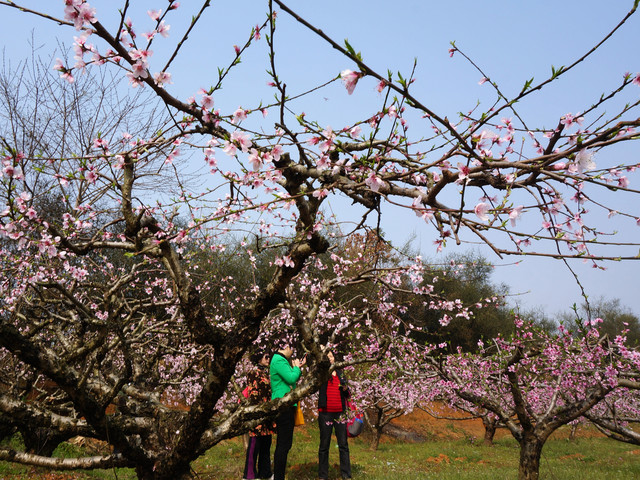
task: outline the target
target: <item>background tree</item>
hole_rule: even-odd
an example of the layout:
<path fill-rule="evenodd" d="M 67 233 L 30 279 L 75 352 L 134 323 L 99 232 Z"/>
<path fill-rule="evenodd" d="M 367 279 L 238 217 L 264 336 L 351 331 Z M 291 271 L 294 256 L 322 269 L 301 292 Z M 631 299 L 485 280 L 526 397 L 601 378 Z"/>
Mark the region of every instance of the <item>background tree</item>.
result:
<path fill-rule="evenodd" d="M 631 347 L 637 347 L 640 340 L 640 322 L 637 315 L 628 308 L 622 305 L 620 299 L 607 299 L 600 297 L 596 299 L 590 299 L 574 309 L 573 313 L 566 313 L 560 316 L 560 320 L 567 325 L 581 325 L 585 319 L 594 318 L 600 318 L 599 329 L 602 334 L 607 334 L 610 339 L 613 340 L 620 335 L 624 336 Z"/>
<path fill-rule="evenodd" d="M 431 363 L 438 372 L 444 384 L 433 391 L 444 393 L 447 386 L 452 395 L 493 413 L 509 430 L 520 445 L 519 480 L 538 479 L 540 456 L 545 442 L 558 428 L 584 416 L 599 417 L 598 411 L 615 400 L 620 394 L 636 398 L 638 392 L 626 390 L 635 386 L 634 378 L 638 357 L 637 352 L 629 350 L 620 338 L 614 345 L 603 341 L 597 329 L 598 321 L 588 325 L 589 331 L 585 336 L 577 336 L 562 327 L 559 334 L 553 336 L 517 319 L 518 328 L 512 340 L 496 339 L 477 354 L 448 355 L 440 360 L 432 359 Z"/>
<path fill-rule="evenodd" d="M 491 274 L 494 268 L 482 256 L 475 254 L 451 255 L 443 267 L 431 269 L 424 285 L 433 285 L 433 293 L 444 299 L 445 303 L 424 302 L 411 306 L 407 314 L 412 324 L 419 325 L 424 333 L 421 340 L 435 344 L 447 342 L 455 352 L 459 346 L 466 351 L 475 351 L 478 347 L 478 341 L 482 339 L 491 339 L 501 334 L 508 335 L 514 327 L 506 303 L 508 288 L 504 285 L 495 285 L 491 283 Z M 455 316 L 449 308 L 456 303 L 471 310 Z"/>

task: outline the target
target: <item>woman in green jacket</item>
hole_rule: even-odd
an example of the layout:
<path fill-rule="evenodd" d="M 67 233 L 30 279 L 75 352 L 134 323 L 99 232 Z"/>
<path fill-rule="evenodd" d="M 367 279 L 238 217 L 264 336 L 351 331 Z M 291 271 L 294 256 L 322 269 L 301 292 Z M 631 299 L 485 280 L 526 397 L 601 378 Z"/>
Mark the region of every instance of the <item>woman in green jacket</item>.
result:
<path fill-rule="evenodd" d="M 291 359 L 293 352 L 292 348 L 288 344 L 281 349 L 277 351 L 273 356 L 270 363 L 271 400 L 283 397 L 293 389 L 301 375 L 301 371 L 300 367 L 305 364 L 305 360 Z M 277 436 L 274 457 L 274 480 L 284 480 L 288 453 L 292 446 L 294 426 L 294 421 L 296 405 L 295 404 L 280 413 L 276 419 L 276 432 Z"/>

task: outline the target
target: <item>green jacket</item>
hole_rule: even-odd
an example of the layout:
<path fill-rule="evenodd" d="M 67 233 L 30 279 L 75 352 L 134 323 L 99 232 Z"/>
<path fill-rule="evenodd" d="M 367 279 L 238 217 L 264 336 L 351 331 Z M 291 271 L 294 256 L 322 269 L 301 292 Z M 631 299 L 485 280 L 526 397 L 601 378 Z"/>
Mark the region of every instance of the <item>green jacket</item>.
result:
<path fill-rule="evenodd" d="M 295 386 L 297 381 L 301 375 L 301 371 L 299 367 L 292 367 L 286 357 L 279 353 L 275 353 L 271 359 L 269 372 L 270 370 L 271 394 L 271 399 L 281 398 L 291 391 Z"/>

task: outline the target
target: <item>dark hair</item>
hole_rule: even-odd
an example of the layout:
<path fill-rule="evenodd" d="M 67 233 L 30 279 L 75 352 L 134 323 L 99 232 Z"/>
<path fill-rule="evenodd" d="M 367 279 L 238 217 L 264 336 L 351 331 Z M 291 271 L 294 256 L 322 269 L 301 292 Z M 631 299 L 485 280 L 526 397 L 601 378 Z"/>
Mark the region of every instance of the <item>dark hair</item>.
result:
<path fill-rule="evenodd" d="M 257 351 L 256 351 L 250 355 L 250 361 L 255 364 L 258 365 L 264 356 L 270 357 L 270 352 L 269 352 L 265 349 L 261 349 Z"/>
<path fill-rule="evenodd" d="M 336 362 L 339 362 L 344 360 L 344 355 L 339 351 L 338 351 L 334 348 L 330 348 L 324 351 L 326 352 L 323 353 L 327 354 L 330 352 L 332 353 Z"/>
<path fill-rule="evenodd" d="M 293 344 L 294 342 L 291 334 L 285 331 L 279 336 L 281 337 L 276 338 L 273 343 L 278 350 L 281 350 L 289 346 L 293 349 Z"/>

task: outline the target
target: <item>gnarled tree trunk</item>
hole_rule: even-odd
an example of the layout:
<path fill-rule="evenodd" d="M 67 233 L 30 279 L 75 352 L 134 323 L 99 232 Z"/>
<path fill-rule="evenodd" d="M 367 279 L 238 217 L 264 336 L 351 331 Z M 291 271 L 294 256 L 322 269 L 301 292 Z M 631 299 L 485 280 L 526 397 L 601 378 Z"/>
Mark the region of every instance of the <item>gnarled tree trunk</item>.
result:
<path fill-rule="evenodd" d="M 525 434 L 520 442 L 520 460 L 519 465 L 518 480 L 538 480 L 539 474 L 540 459 L 544 441 L 531 434 Z"/>
<path fill-rule="evenodd" d="M 487 414 L 481 417 L 485 429 L 484 438 L 484 446 L 493 446 L 493 441 L 496 431 L 498 422 L 497 418 L 490 418 Z"/>

